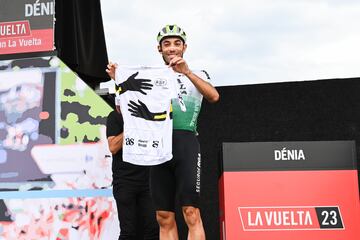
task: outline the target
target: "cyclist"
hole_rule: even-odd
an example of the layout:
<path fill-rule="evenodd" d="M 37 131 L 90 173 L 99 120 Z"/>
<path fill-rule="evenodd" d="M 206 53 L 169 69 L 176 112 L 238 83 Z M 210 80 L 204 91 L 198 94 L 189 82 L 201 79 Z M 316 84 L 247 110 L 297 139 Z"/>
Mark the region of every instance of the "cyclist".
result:
<path fill-rule="evenodd" d="M 182 111 L 177 101 L 173 101 L 173 159 L 160 165 L 152 166 L 150 172 L 150 188 L 156 211 L 157 220 L 160 227 L 160 239 L 167 240 L 178 239 L 178 233 L 175 218 L 175 196 L 178 196 L 184 218 L 189 230 L 188 235 L 188 239 L 205 239 L 205 234 L 203 226 L 199 207 L 201 164 L 200 146 L 196 136 L 197 119 L 200 111 L 202 98 L 212 103 L 217 102 L 219 98 L 218 92 L 209 82 L 210 78 L 206 71 L 202 70 L 198 71 L 191 71 L 183 57 L 187 47 L 186 40 L 186 35 L 182 28 L 176 25 L 167 25 L 160 30 L 157 36 L 158 46 L 158 50 L 166 64 L 178 73 L 177 81 L 179 85 L 181 95 L 186 107 L 186 112 Z"/>

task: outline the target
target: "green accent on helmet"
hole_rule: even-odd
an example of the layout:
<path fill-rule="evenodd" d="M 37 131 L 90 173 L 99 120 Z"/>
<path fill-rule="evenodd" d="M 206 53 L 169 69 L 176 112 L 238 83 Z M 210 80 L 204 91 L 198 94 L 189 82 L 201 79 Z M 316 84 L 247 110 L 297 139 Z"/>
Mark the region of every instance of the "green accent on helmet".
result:
<path fill-rule="evenodd" d="M 180 37 L 183 41 L 185 44 L 186 40 L 186 35 L 184 31 L 178 26 L 175 24 L 173 25 L 167 25 L 161 29 L 157 36 L 157 40 L 159 44 L 160 43 L 164 37 Z"/>

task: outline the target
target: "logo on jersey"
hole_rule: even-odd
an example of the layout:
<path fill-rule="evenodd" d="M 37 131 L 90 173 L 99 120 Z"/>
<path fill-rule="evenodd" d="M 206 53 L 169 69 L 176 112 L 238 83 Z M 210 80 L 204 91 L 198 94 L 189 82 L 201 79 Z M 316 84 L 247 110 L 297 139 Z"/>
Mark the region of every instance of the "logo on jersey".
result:
<path fill-rule="evenodd" d="M 198 192 L 200 192 L 201 178 L 201 155 L 202 154 L 198 153 L 197 162 L 196 178 L 196 192 L 200 193 Z"/>
<path fill-rule="evenodd" d="M 177 81 L 179 85 L 180 94 L 185 95 L 187 95 L 186 87 L 184 83 L 185 82 L 182 82 L 180 78 L 177 78 Z"/>
<path fill-rule="evenodd" d="M 167 80 L 166 79 L 158 78 L 154 80 L 155 85 L 158 86 L 166 86 L 167 84 Z"/>
<path fill-rule="evenodd" d="M 139 147 L 143 147 L 146 148 L 148 143 L 148 140 L 143 140 L 139 139 L 138 141 L 138 145 Z"/>
<path fill-rule="evenodd" d="M 134 146 L 134 138 L 126 138 L 125 140 L 125 144 L 128 145 L 132 146 L 133 144 Z"/>
<path fill-rule="evenodd" d="M 159 144 L 159 141 L 153 141 L 152 147 L 154 148 L 158 148 Z"/>

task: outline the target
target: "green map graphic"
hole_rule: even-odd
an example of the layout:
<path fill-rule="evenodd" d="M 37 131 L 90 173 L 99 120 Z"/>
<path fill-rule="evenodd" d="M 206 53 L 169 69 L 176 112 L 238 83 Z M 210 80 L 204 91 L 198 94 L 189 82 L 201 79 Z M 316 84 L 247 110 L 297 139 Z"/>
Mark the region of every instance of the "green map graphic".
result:
<path fill-rule="evenodd" d="M 65 138 L 62 133 L 59 143 L 62 144 L 70 144 L 82 142 L 86 139 L 89 141 L 98 141 L 100 138 L 100 127 L 105 125 L 107 116 L 113 109 L 88 86 L 73 73 L 65 64 L 61 63 L 60 67 L 61 91 L 60 89 L 61 113 L 61 118 L 60 125 L 61 131 L 66 131 Z M 83 111 L 79 112 L 79 107 L 82 108 Z M 71 109 L 76 108 L 76 112 Z"/>

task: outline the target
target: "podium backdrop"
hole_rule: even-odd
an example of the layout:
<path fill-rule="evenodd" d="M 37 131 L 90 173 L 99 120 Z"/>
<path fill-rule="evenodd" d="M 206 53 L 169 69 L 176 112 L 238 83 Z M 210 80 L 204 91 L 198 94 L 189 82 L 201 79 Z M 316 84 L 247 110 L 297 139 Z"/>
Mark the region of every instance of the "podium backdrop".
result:
<path fill-rule="evenodd" d="M 218 178 L 221 174 L 220 164 L 222 143 L 227 142 L 248 142 L 303 141 L 355 140 L 357 156 L 360 156 L 360 150 L 359 146 L 360 138 L 360 86 L 359 78 L 351 79 L 334 79 L 317 81 L 294 82 L 269 84 L 217 87 L 220 94 L 220 101 L 215 104 L 210 104 L 204 101 L 199 120 L 199 136 L 203 161 L 202 170 L 202 213 L 205 230 L 209 240 L 220 240 L 219 226 L 218 195 Z M 185 229 L 183 224 L 180 229 Z M 182 237 L 186 237 L 185 233 Z"/>
<path fill-rule="evenodd" d="M 264 239 L 273 240 L 282 239 L 307 240 L 330 239 L 360 239 L 360 211 L 356 164 L 355 143 L 350 141 L 334 141 L 332 142 L 290 142 L 246 143 L 223 143 L 223 173 L 220 179 L 220 214 L 221 234 L 222 240 L 229 239 L 259 240 Z"/>

